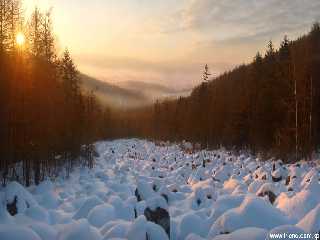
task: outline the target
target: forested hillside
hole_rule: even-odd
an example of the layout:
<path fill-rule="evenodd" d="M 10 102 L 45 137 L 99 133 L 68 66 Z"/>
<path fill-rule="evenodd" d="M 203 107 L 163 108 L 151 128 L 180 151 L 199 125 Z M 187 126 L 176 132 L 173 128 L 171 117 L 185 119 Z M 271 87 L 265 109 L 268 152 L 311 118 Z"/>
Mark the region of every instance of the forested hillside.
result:
<path fill-rule="evenodd" d="M 115 122 L 117 136 L 129 136 L 148 137 L 173 141 L 186 139 L 195 142 L 200 142 L 204 146 L 215 147 L 224 146 L 231 149 L 248 149 L 255 154 L 262 153 L 282 157 L 287 161 L 297 160 L 301 158 L 310 158 L 312 153 L 317 149 L 320 143 L 320 25 L 314 24 L 310 33 L 294 41 L 284 37 L 278 50 L 270 40 L 265 55 L 257 53 L 252 63 L 240 66 L 207 82 L 209 75 L 205 75 L 203 84 L 194 89 L 191 96 L 174 101 L 159 102 L 151 107 L 128 113 L 128 112 L 120 114 Z"/>
<path fill-rule="evenodd" d="M 46 176 L 56 174 L 66 167 L 67 172 L 76 164 L 80 162 L 89 166 L 93 164 L 92 159 L 93 149 L 91 144 L 99 137 L 104 135 L 104 127 L 107 112 L 99 106 L 92 92 L 85 94 L 80 91 L 79 74 L 67 49 L 62 57 L 57 56 L 50 12 L 43 13 L 35 9 L 30 19 L 23 19 L 21 4 L 20 0 L 0 0 L 0 117 L 0 171 L 3 184 L 9 179 L 18 180 L 28 185 L 33 182 L 38 183 Z M 84 157 L 79 159 L 80 154 Z"/>

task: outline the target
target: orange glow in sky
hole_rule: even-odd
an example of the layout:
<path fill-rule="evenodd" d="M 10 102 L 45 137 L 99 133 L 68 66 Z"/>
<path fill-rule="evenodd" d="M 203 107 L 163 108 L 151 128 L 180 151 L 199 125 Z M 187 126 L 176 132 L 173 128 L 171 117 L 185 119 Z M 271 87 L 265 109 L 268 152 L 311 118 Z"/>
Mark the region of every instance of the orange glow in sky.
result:
<path fill-rule="evenodd" d="M 53 8 L 54 28 L 58 41 L 58 51 L 62 51 L 65 47 L 69 48 L 79 68 L 83 72 L 103 80 L 114 82 L 135 80 L 168 84 L 176 86 L 193 85 L 198 84 L 201 80 L 201 73 L 205 64 L 209 65 L 210 71 L 215 74 L 220 73 L 233 66 L 250 61 L 259 49 L 263 54 L 267 43 L 271 38 L 277 47 L 286 33 L 291 40 L 308 31 L 315 20 L 320 21 L 320 0 L 303 1 L 281 0 L 267 1 L 245 0 L 176 0 L 82 0 L 25 0 L 25 8 L 28 15 L 37 4 L 41 10 Z"/>

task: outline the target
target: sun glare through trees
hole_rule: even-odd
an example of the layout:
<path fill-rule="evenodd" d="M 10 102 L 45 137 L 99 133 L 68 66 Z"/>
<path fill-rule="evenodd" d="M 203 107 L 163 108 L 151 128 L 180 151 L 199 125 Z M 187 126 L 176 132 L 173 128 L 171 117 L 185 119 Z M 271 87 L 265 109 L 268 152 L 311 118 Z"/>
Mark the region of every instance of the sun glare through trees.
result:
<path fill-rule="evenodd" d="M 16 42 L 20 47 L 24 45 L 25 43 L 25 37 L 23 33 L 22 32 L 18 32 L 16 36 Z"/>

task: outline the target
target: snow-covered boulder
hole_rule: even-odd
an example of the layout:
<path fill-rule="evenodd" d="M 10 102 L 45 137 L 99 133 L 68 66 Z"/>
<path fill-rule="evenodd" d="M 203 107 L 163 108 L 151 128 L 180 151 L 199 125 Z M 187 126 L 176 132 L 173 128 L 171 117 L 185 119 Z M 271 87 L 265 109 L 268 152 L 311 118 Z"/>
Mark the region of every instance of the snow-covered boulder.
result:
<path fill-rule="evenodd" d="M 166 209 L 158 207 L 156 209 L 152 209 L 148 207 L 148 208 L 145 209 L 144 214 L 147 220 L 156 224 L 162 227 L 165 231 L 169 238 L 170 238 L 170 217 L 168 212 Z"/>
<path fill-rule="evenodd" d="M 125 238 L 128 236 L 128 232 L 132 223 L 128 221 L 121 220 L 117 220 L 115 221 L 111 221 L 107 223 L 102 227 L 100 231 L 103 236 L 103 240 L 106 240 L 114 238 Z"/>
<path fill-rule="evenodd" d="M 47 210 L 40 206 L 36 205 L 29 208 L 25 211 L 25 215 L 31 218 L 36 221 L 42 222 L 49 223 L 50 219 L 49 215 L 47 211 Z"/>
<path fill-rule="evenodd" d="M 113 220 L 116 218 L 116 214 L 115 210 L 113 206 L 109 204 L 101 204 L 91 209 L 88 215 L 88 220 L 90 224 L 98 228 L 102 227 L 103 225 L 109 221 Z"/>
<path fill-rule="evenodd" d="M 57 240 L 89 240 L 87 239 L 94 240 L 101 240 L 102 238 L 100 234 L 96 228 L 90 226 L 90 225 L 87 220 L 83 219 L 80 220 L 72 224 L 67 225 L 61 229 L 62 230 L 58 233 L 58 237 Z"/>
<path fill-rule="evenodd" d="M 47 224 L 39 222 L 35 222 L 37 223 L 32 223 L 29 227 L 36 233 L 37 233 L 39 237 L 43 240 L 56 240 L 57 238 L 58 232 L 51 226 Z"/>
<path fill-rule="evenodd" d="M 317 206 L 320 202 L 320 185 L 316 179 L 314 179 L 306 185 L 304 189 L 297 193 L 291 196 L 287 193 L 281 193 L 277 199 L 275 203 L 278 209 L 279 209 L 288 215 L 293 221 L 297 222 L 301 219 L 310 211 Z"/>
<path fill-rule="evenodd" d="M 264 183 L 257 192 L 256 195 L 260 197 L 267 197 L 271 204 L 273 204 L 275 201 L 277 197 L 277 193 L 276 188 L 273 183 Z"/>
<path fill-rule="evenodd" d="M 243 201 L 245 197 L 244 193 L 239 195 L 235 195 L 229 196 L 231 195 L 225 195 L 218 198 L 216 202 L 214 202 L 212 207 L 214 210 L 211 216 L 210 215 L 210 220 L 212 224 L 224 213 L 229 210 L 235 208 L 239 207 Z"/>
<path fill-rule="evenodd" d="M 130 221 L 134 219 L 135 217 L 135 212 L 134 205 L 135 207 L 135 202 L 132 202 L 132 200 L 125 202 L 119 197 L 117 196 L 112 196 L 108 201 L 109 205 L 110 203 L 114 208 L 116 217 L 125 220 Z"/>
<path fill-rule="evenodd" d="M 0 225 L 3 224 L 12 224 L 14 220 L 14 219 L 8 212 L 6 208 L 4 202 L 3 204 L 1 200 L 0 203 Z M 0 194 L 0 199 L 2 199 L 1 196 Z"/>
<path fill-rule="evenodd" d="M 12 215 L 16 215 L 18 213 L 24 213 L 29 207 L 38 205 L 36 201 L 29 191 L 26 190 L 23 186 L 16 182 L 11 182 L 6 186 L 5 191 L 5 196 L 4 196 L 7 207 L 8 212 Z"/>
<path fill-rule="evenodd" d="M 214 237 L 219 234 L 230 233 L 241 228 L 250 227 L 255 227 L 260 228 L 271 229 L 277 226 L 287 224 L 289 221 L 278 209 L 274 208 L 271 204 L 260 198 L 250 195 L 245 198 L 245 199 L 241 205 L 237 208 L 229 210 L 219 217 L 213 225 L 210 230 L 209 236 Z"/>
<path fill-rule="evenodd" d="M 0 225 L 0 239 L 3 240 L 42 240 L 39 236 L 39 235 L 35 233 L 32 229 L 26 227 L 14 225 L 10 225 L 2 224 L 4 225 Z"/>
<path fill-rule="evenodd" d="M 100 198 L 99 198 L 95 196 L 91 197 L 89 197 L 83 204 L 78 211 L 74 214 L 73 219 L 78 220 L 82 218 L 86 218 L 90 211 L 92 209 L 96 206 L 104 203 L 103 202 Z"/>
<path fill-rule="evenodd" d="M 302 229 L 307 233 L 311 233 L 313 234 L 320 233 L 320 204 L 317 204 L 319 205 L 312 210 L 302 219 L 299 222 L 296 226 Z"/>
<path fill-rule="evenodd" d="M 193 213 L 187 213 L 187 214 L 183 216 L 181 220 L 179 225 L 179 229 L 178 233 L 179 237 L 178 239 L 185 239 L 189 234 L 193 233 L 198 235 L 202 237 L 205 237 L 207 233 L 208 230 L 203 227 L 207 225 L 206 224 L 205 221 L 197 215 Z"/>
<path fill-rule="evenodd" d="M 111 226 L 107 231 L 106 231 L 103 240 L 112 239 L 118 239 L 139 240 L 167 240 L 169 239 L 166 233 L 163 228 L 158 225 L 151 222 L 148 222 L 144 216 L 139 216 L 133 223 L 129 222 L 119 222 Z"/>

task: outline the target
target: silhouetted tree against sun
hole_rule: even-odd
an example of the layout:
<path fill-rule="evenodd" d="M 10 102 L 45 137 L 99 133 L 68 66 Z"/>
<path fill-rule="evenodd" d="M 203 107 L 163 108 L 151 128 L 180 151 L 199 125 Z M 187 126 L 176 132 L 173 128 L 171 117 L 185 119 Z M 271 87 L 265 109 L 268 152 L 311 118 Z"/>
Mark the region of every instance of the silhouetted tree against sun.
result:
<path fill-rule="evenodd" d="M 55 176 L 64 168 L 69 172 L 77 163 L 92 167 L 94 150 L 92 143 L 107 134 L 107 130 L 99 131 L 107 118 L 107 111 L 102 108 L 92 93 L 88 94 L 81 90 L 79 74 L 69 52 L 65 52 L 62 59 L 58 59 L 55 49 L 55 42 L 50 11 L 44 14 L 36 7 L 26 25 L 23 21 L 20 0 L 0 0 L 0 134 L 0 177 L 4 185 L 9 180 L 16 180 L 22 182 L 27 186 L 33 183 L 37 184 L 47 176 Z M 18 166 L 22 166 L 22 174 L 17 174 Z"/>

